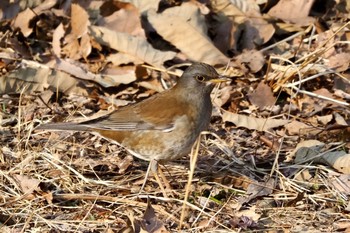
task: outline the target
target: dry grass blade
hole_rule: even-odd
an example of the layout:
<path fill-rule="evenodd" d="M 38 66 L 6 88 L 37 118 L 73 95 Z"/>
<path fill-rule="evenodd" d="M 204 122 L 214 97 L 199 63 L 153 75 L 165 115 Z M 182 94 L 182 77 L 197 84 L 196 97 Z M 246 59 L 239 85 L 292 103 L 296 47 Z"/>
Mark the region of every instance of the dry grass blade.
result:
<path fill-rule="evenodd" d="M 198 138 L 193 146 L 191 151 L 190 162 L 190 172 L 189 174 L 185 192 L 184 200 L 181 212 L 179 229 L 183 228 L 182 227 L 185 216 L 189 194 L 191 190 L 191 186 L 194 172 L 196 165 L 199 149 L 200 146 L 201 134 Z"/>

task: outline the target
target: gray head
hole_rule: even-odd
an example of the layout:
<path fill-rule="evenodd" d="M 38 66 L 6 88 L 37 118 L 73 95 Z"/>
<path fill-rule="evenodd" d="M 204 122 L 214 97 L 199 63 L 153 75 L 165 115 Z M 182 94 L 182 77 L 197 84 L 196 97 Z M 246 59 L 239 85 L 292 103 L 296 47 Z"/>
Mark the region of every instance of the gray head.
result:
<path fill-rule="evenodd" d="M 222 78 L 213 67 L 207 64 L 203 63 L 194 63 L 185 70 L 183 74 L 180 78 L 176 86 L 181 88 L 184 89 L 196 89 L 192 91 L 194 91 L 198 92 L 202 91 L 207 93 L 211 92 L 215 84 L 219 82 L 228 81 Z"/>

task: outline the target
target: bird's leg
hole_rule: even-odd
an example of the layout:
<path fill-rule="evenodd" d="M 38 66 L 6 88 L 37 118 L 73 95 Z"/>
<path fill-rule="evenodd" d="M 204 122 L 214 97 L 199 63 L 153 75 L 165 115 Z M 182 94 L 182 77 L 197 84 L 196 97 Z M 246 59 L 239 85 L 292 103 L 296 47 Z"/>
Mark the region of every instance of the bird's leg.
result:
<path fill-rule="evenodd" d="M 169 182 L 165 176 L 161 168 L 161 167 L 158 166 L 158 172 L 161 179 L 163 180 L 166 190 L 172 190 L 172 189 Z"/>
<path fill-rule="evenodd" d="M 139 191 L 139 193 L 140 195 L 142 191 L 143 193 L 143 190 L 147 181 L 149 174 L 150 169 L 151 171 L 151 162 L 150 162 L 148 167 L 146 173 L 143 183 Z"/>
<path fill-rule="evenodd" d="M 151 160 L 148 167 L 145 177 L 144 181 L 141 188 L 139 192 L 140 193 L 142 192 L 147 181 L 149 175 L 150 170 L 153 174 L 163 194 L 166 198 L 168 197 L 165 190 L 157 173 L 158 171 L 158 162 L 155 160 Z"/>
<path fill-rule="evenodd" d="M 158 175 L 159 166 L 158 165 L 158 161 L 154 160 L 151 160 L 150 164 L 151 168 L 151 170 L 161 190 L 164 196 L 164 197 L 168 198 L 168 196 L 160 179 Z"/>

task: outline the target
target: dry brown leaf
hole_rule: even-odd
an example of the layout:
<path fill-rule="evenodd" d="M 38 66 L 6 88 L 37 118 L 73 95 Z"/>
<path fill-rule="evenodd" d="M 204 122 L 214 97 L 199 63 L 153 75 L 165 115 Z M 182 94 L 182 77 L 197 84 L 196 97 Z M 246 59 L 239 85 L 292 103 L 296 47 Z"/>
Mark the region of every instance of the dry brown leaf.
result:
<path fill-rule="evenodd" d="M 220 107 L 227 103 L 229 100 L 231 96 L 231 91 L 232 93 L 233 87 L 231 86 L 227 86 L 223 88 L 212 94 L 213 97 L 216 97 L 212 99 L 215 106 Z"/>
<path fill-rule="evenodd" d="M 317 41 L 315 41 L 317 47 L 320 48 L 324 46 L 324 47 L 328 48 L 321 56 L 326 59 L 328 59 L 332 57 L 336 52 L 334 45 L 335 39 L 335 37 L 333 37 L 334 32 L 331 28 L 330 30 L 325 31 L 318 34 L 318 38 Z"/>
<path fill-rule="evenodd" d="M 122 83 L 127 84 L 136 80 L 135 71 L 135 67 L 130 68 L 129 66 L 124 69 L 119 67 L 120 68 L 115 68 L 114 74 L 109 68 L 105 73 L 101 71 L 101 74 L 94 74 L 88 71 L 78 63 L 70 60 L 60 59 L 56 59 L 57 63 L 53 68 L 64 72 L 80 79 L 85 80 L 91 81 L 97 83 L 102 86 L 105 87 L 117 86 Z M 116 72 L 119 69 L 120 72 Z"/>
<path fill-rule="evenodd" d="M 344 151 L 335 151 L 323 152 L 323 148 L 326 147 L 324 143 L 317 142 L 316 140 L 309 140 L 304 142 L 303 141 L 303 145 L 298 145 L 297 149 L 295 153 L 295 163 L 305 163 L 310 162 L 317 163 L 326 164 L 332 167 L 338 171 L 345 174 L 350 174 L 350 154 L 348 154 Z"/>
<path fill-rule="evenodd" d="M 128 35 L 130 34 L 115 32 L 110 30 L 102 27 L 90 26 L 90 32 L 95 39 L 101 43 L 119 51 L 136 57 L 137 59 L 141 59 L 147 63 L 159 68 L 162 68 L 165 61 L 173 59 L 177 53 L 168 51 L 166 52 L 154 49 L 152 45 L 148 43 L 145 39 Z"/>
<path fill-rule="evenodd" d="M 252 73 L 255 73 L 261 70 L 261 69 L 265 63 L 265 60 L 263 55 L 262 52 L 254 50 L 245 50 L 245 51 L 236 57 L 237 62 L 241 63 L 242 64 L 247 65 Z"/>
<path fill-rule="evenodd" d="M 335 112 L 333 113 L 336 123 L 339 125 L 348 126 L 349 124 L 347 122 L 344 118 L 344 117 L 339 114 L 340 113 Z"/>
<path fill-rule="evenodd" d="M 311 8 L 314 2 L 314 0 L 280 0 L 275 6 L 270 9 L 268 13 L 269 15 L 283 20 L 287 22 L 290 22 L 301 25 L 306 26 L 313 22 L 315 18 L 308 17 Z"/>
<path fill-rule="evenodd" d="M 261 215 L 261 214 L 256 213 L 256 205 L 254 205 L 248 209 L 241 210 L 234 214 L 236 215 L 234 216 L 241 217 L 243 216 L 248 217 L 254 221 L 258 221 L 260 219 Z"/>
<path fill-rule="evenodd" d="M 77 39 L 71 39 L 61 50 L 63 54 L 67 57 L 71 59 L 77 60 L 81 58 L 81 55 L 79 51 L 80 47 L 79 42 Z"/>
<path fill-rule="evenodd" d="M 133 4 L 141 13 L 144 12 L 149 11 L 147 10 L 153 9 L 157 10 L 160 2 L 160 0 L 146 0 L 148 1 L 142 0 L 123 0 L 123 2 L 129 2 Z"/>
<path fill-rule="evenodd" d="M 233 1 L 225 0 L 221 0 L 217 1 L 212 1 L 212 7 L 214 12 L 218 12 L 219 14 L 214 17 L 218 23 L 214 28 L 216 36 L 215 39 L 215 44 L 224 52 L 230 49 L 236 50 L 239 44 L 239 50 L 256 48 L 257 45 L 262 45 L 271 39 L 275 31 L 274 27 L 263 18 L 260 12 L 259 6 L 257 5 L 255 1 L 248 0 L 248 1 L 237 0 Z"/>
<path fill-rule="evenodd" d="M 84 34 L 84 36 L 83 34 L 80 40 L 80 49 L 79 51 L 82 57 L 86 59 L 91 52 L 92 48 L 91 44 L 90 37 L 88 34 Z"/>
<path fill-rule="evenodd" d="M 34 11 L 32 9 L 28 8 L 18 14 L 14 22 L 14 27 L 16 28 L 20 28 L 21 31 L 25 37 L 28 37 L 32 32 L 33 30 L 34 29 L 29 27 L 29 21 L 33 19 L 36 15 Z"/>
<path fill-rule="evenodd" d="M 338 171 L 345 174 L 350 174 L 350 155 L 343 151 L 339 151 L 335 152 L 331 152 L 326 154 L 322 156 L 322 158 L 327 164 L 331 166 Z"/>
<path fill-rule="evenodd" d="M 345 174 L 350 174 L 350 154 L 348 154 L 344 151 L 335 151 L 323 152 L 324 145 L 320 144 L 317 145 L 300 147 L 295 154 L 296 154 L 295 159 L 295 163 L 303 163 L 310 162 L 317 163 L 326 164 L 332 167 L 338 171 Z"/>
<path fill-rule="evenodd" d="M 118 4 L 119 9 L 109 16 L 103 17 L 100 19 L 97 25 L 103 27 L 107 28 L 113 31 L 124 32 L 134 36 L 138 36 L 144 38 L 145 38 L 145 33 L 141 25 L 141 16 L 138 9 L 133 5 L 129 3 Z M 111 4 L 109 1 L 104 4 Z"/>
<path fill-rule="evenodd" d="M 162 233 L 160 232 L 166 233 L 168 232 L 165 228 L 163 223 L 158 219 L 155 213 L 155 211 L 151 204 L 149 198 L 147 202 L 147 207 L 144 214 L 143 219 L 140 221 L 142 229 L 150 233 Z"/>
<path fill-rule="evenodd" d="M 335 229 L 333 230 L 338 232 L 349 233 L 350 231 L 350 222 L 346 219 L 339 219 L 334 222 L 332 228 Z M 346 211 L 349 211 L 348 207 L 347 209 L 346 207 Z M 350 2 L 349 5 L 350 7 Z"/>
<path fill-rule="evenodd" d="M 292 161 L 294 158 L 297 152 L 300 148 L 307 147 L 314 147 L 312 146 L 323 147 L 325 145 L 324 143 L 317 140 L 307 140 L 299 142 L 293 151 L 289 153 L 285 161 L 288 162 Z"/>
<path fill-rule="evenodd" d="M 218 13 L 220 12 L 229 17 L 232 16 L 234 17 L 234 22 L 238 24 L 242 23 L 244 20 L 244 13 L 235 5 L 229 0 L 218 0 L 216 1 L 211 1 L 212 5 L 211 5 L 214 12 Z"/>
<path fill-rule="evenodd" d="M 350 94 L 349 94 L 350 92 L 345 92 L 341 90 L 337 89 L 334 90 L 334 95 L 341 98 L 346 100 L 349 101 L 350 99 Z"/>
<path fill-rule="evenodd" d="M 326 125 L 333 119 L 333 115 L 331 114 L 327 114 L 329 115 L 320 116 L 316 116 L 318 123 L 319 121 L 322 125 Z"/>
<path fill-rule="evenodd" d="M 207 63 L 212 65 L 219 64 L 226 64 L 229 59 L 216 48 L 206 34 L 203 34 L 204 29 L 205 25 L 201 25 L 202 20 L 199 18 L 203 17 L 197 13 L 191 16 L 194 18 L 188 18 L 186 19 L 179 15 L 172 14 L 165 12 L 159 14 L 152 10 L 150 10 L 147 15 L 149 20 L 152 25 L 156 30 L 163 38 L 171 43 L 184 53 L 189 59 L 193 60 Z M 198 27 L 193 27 L 192 22 Z"/>
<path fill-rule="evenodd" d="M 88 34 L 87 35 L 88 29 L 89 24 L 90 26 L 89 16 L 85 9 L 78 4 L 72 4 L 71 9 L 71 26 L 72 30 L 65 38 L 66 44 L 63 49 L 64 53 L 71 59 L 77 60 L 81 58 L 85 58 L 89 55 L 91 51 L 91 47 L 90 38 Z M 79 40 L 77 40 L 80 39 L 80 43 Z"/>
<path fill-rule="evenodd" d="M 27 176 L 21 175 L 14 175 L 14 177 L 18 182 L 20 186 L 23 193 L 26 194 L 30 194 L 34 191 L 39 191 L 40 189 L 39 187 L 40 181 L 36 179 L 31 178 Z"/>
<path fill-rule="evenodd" d="M 200 33 L 203 35 L 207 35 L 208 29 L 206 23 L 205 17 L 204 16 L 200 10 L 199 5 L 193 2 L 185 2 L 179 6 L 169 8 L 162 12 L 163 16 L 176 17 L 180 17 L 178 18 L 185 21 L 189 24 L 194 28 Z"/>
<path fill-rule="evenodd" d="M 258 85 L 256 89 L 255 89 L 253 93 L 249 93 L 248 95 L 250 102 L 258 107 L 262 110 L 273 106 L 275 104 L 276 100 L 276 99 L 273 95 L 271 88 L 266 84 L 265 83 L 263 79 Z"/>
<path fill-rule="evenodd" d="M 81 81 L 71 77 L 69 74 L 51 68 L 33 61 L 22 60 L 21 66 L 17 69 L 7 73 L 3 77 L 0 81 L 0 94 L 11 93 L 32 93 L 36 91 L 42 91 L 47 88 L 51 86 L 53 91 L 59 91 L 67 94 L 72 93 L 86 95 L 87 91 L 85 89 L 81 88 L 79 84 Z"/>
<path fill-rule="evenodd" d="M 62 22 L 54 31 L 53 33 L 52 46 L 53 51 L 56 56 L 59 57 L 61 56 L 61 38 L 63 38 L 65 32 L 63 26 Z"/>
<path fill-rule="evenodd" d="M 251 11 L 246 13 L 246 18 L 243 25 L 243 31 L 242 35 L 239 35 L 239 41 L 240 49 L 246 49 L 250 50 L 269 41 L 275 32 L 275 29 L 273 25 L 264 19 L 259 11 Z"/>
<path fill-rule="evenodd" d="M 164 91 L 164 88 L 158 80 L 152 80 L 150 81 L 144 81 L 138 82 L 138 84 L 140 87 L 144 87 L 145 89 L 152 90 L 157 92 L 161 92 Z M 139 95 L 138 94 L 138 98 L 147 97 L 149 96 L 149 93 L 143 93 Z"/>
<path fill-rule="evenodd" d="M 136 65 L 144 63 L 143 62 L 142 60 L 135 57 L 131 55 L 124 53 L 115 53 L 107 56 L 106 59 L 107 62 L 111 62 L 114 66 L 118 66 L 132 63 Z"/>
<path fill-rule="evenodd" d="M 273 178 L 269 178 L 266 182 L 253 182 L 248 186 L 247 193 L 250 196 L 246 197 L 241 197 L 239 201 L 242 204 L 249 202 L 255 198 L 263 196 L 267 196 L 271 194 L 273 191 L 276 184 L 275 185 L 275 181 Z"/>
<path fill-rule="evenodd" d="M 88 26 L 90 25 L 89 16 L 85 9 L 83 8 L 78 4 L 72 4 L 71 7 L 71 26 L 72 30 L 71 33 L 76 37 L 74 38 L 79 38 L 88 32 Z"/>
<path fill-rule="evenodd" d="M 135 66 L 123 66 L 119 67 L 107 68 L 102 71 L 101 74 L 102 77 L 108 77 L 114 80 L 115 80 L 115 84 L 120 83 L 124 84 L 128 84 L 133 82 L 136 81 Z"/>
<path fill-rule="evenodd" d="M 226 111 L 224 111 L 222 118 L 224 122 L 230 122 L 234 123 L 237 127 L 242 127 L 254 130 L 263 131 L 267 131 L 273 128 L 279 127 L 284 125 L 288 123 L 290 121 L 288 120 L 283 120 L 267 118 L 268 119 L 261 118 L 257 118 L 239 114 L 234 113 Z"/>
<path fill-rule="evenodd" d="M 329 68 L 336 70 L 337 72 L 341 72 L 345 71 L 349 68 L 350 58 L 350 54 L 347 52 L 343 53 L 340 53 L 330 56 L 327 63 Z"/>
<path fill-rule="evenodd" d="M 302 129 L 303 130 L 312 128 L 308 125 L 307 125 L 304 123 L 294 120 L 293 121 L 285 125 L 285 127 L 287 131 L 288 135 L 303 135 Z"/>
<path fill-rule="evenodd" d="M 346 195 L 350 195 L 350 175 L 348 174 L 341 174 L 334 177 L 335 176 L 330 176 L 329 178 L 331 186 L 339 192 L 340 192 Z"/>

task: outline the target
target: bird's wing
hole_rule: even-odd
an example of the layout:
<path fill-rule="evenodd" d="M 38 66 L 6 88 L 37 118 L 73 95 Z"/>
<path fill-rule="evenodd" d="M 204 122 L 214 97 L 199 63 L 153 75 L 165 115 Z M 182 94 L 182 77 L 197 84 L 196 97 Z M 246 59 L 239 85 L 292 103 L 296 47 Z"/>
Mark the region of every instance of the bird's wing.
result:
<path fill-rule="evenodd" d="M 174 121 L 177 117 L 185 115 L 187 113 L 189 106 L 188 106 L 180 100 L 174 96 L 167 95 L 170 92 L 163 92 L 131 106 L 127 106 L 109 114 L 103 117 L 80 123 L 83 125 L 91 128 L 121 131 L 146 130 L 168 130 L 172 129 L 174 125 Z"/>

